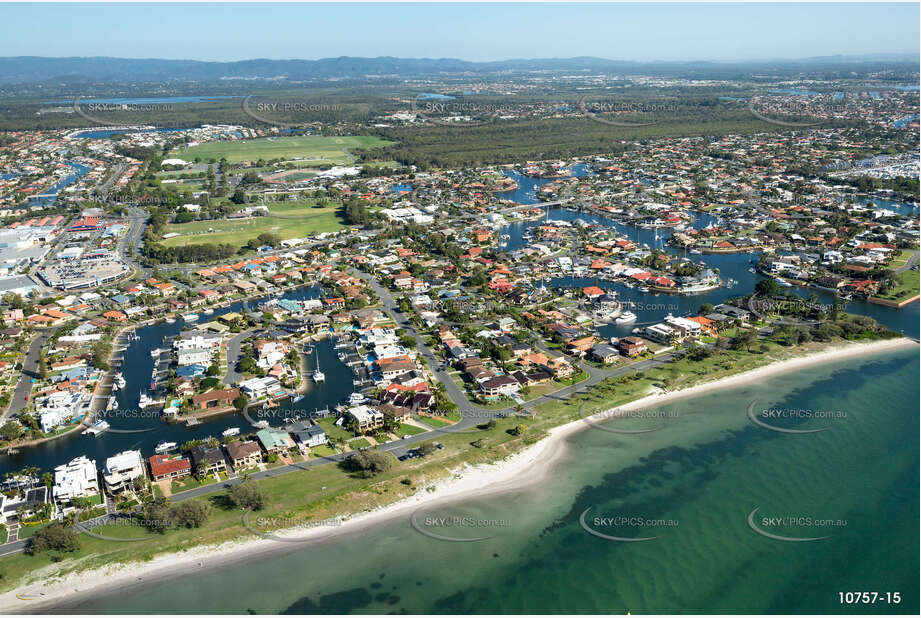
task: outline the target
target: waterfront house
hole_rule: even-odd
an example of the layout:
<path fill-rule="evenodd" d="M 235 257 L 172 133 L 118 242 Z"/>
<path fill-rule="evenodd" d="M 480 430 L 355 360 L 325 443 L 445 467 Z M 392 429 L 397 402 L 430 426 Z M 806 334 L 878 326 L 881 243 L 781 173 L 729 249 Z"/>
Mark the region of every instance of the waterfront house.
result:
<path fill-rule="evenodd" d="M 619 340 L 618 345 L 620 352 L 631 358 L 636 357 L 646 352 L 648 349 L 645 341 L 637 337 L 625 337 Z"/>
<path fill-rule="evenodd" d="M 274 453 L 279 454 L 285 454 L 291 449 L 297 447 L 287 432 L 269 429 L 261 429 L 256 433 L 256 437 L 263 450 L 268 454 Z"/>
<path fill-rule="evenodd" d="M 618 359 L 619 355 L 618 349 L 611 345 L 602 343 L 599 343 L 592 346 L 591 351 L 591 356 L 601 362 L 607 364 L 613 363 Z"/>
<path fill-rule="evenodd" d="M 219 447 L 212 448 L 201 446 L 194 446 L 190 451 L 191 459 L 194 473 L 200 477 L 209 475 L 217 472 L 226 471 L 226 464 L 224 455 Z"/>
<path fill-rule="evenodd" d="M 232 465 L 235 470 L 239 470 L 243 468 L 256 466 L 263 462 L 263 452 L 260 444 L 254 441 L 246 442 L 232 442 L 226 445 L 226 450 Z"/>
<path fill-rule="evenodd" d="M 240 396 L 240 391 L 236 388 L 226 388 L 224 389 L 211 391 L 193 396 L 192 401 L 193 406 L 200 410 L 224 408 L 232 406 L 235 399 Z"/>
<path fill-rule="evenodd" d="M 370 431 L 384 425 L 384 414 L 378 410 L 365 405 L 361 405 L 351 407 L 346 410 L 346 415 L 353 419 L 359 432 L 363 432 Z"/>
<path fill-rule="evenodd" d="M 172 455 L 158 454 L 151 457 L 149 461 L 150 474 L 153 481 L 160 481 L 170 479 L 182 478 L 191 474 L 191 463 L 188 458 L 183 457 L 180 455 Z"/>
<path fill-rule="evenodd" d="M 84 456 L 80 456 L 63 465 L 58 466 L 54 468 L 53 498 L 58 505 L 69 505 L 73 498 L 90 498 L 100 495 L 98 473 L 95 460 L 90 460 Z"/>
<path fill-rule="evenodd" d="M 134 487 L 136 481 L 146 478 L 146 468 L 139 450 L 123 451 L 107 459 L 103 472 L 106 489 L 113 494 L 125 491 Z"/>
<path fill-rule="evenodd" d="M 317 425 L 306 422 L 300 421 L 287 426 L 286 430 L 295 437 L 295 441 L 307 447 L 313 447 L 326 444 L 328 440 L 326 435 L 323 429 Z"/>

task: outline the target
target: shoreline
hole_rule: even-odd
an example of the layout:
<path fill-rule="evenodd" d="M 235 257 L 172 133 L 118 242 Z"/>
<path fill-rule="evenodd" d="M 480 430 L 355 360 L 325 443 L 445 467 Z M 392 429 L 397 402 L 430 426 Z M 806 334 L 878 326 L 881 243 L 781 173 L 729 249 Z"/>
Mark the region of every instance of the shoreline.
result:
<path fill-rule="evenodd" d="M 145 562 L 124 563 L 66 575 L 41 583 L 42 572 L 33 572 L 32 577 L 39 581 L 24 585 L 0 595 L 0 613 L 34 612 L 62 605 L 71 606 L 100 594 L 113 584 L 120 587 L 140 586 L 197 572 L 227 567 L 244 560 L 249 560 L 330 542 L 352 533 L 359 533 L 409 515 L 424 505 L 428 507 L 525 490 L 541 483 L 568 454 L 568 437 L 591 426 L 586 420 L 580 419 L 549 429 L 547 436 L 523 450 L 495 463 L 468 466 L 434 484 L 434 491 L 422 491 L 391 504 L 350 516 L 338 525 L 315 526 L 302 530 L 273 531 L 272 535 L 291 541 L 285 544 L 275 540 L 260 538 L 230 541 L 216 545 L 203 545 L 180 553 L 164 554 Z M 824 364 L 919 346 L 907 337 L 866 343 L 850 343 L 802 357 L 775 362 L 753 370 L 670 392 L 650 394 L 628 403 L 598 412 L 586 418 L 603 422 L 617 416 L 648 407 L 764 380 L 773 376 Z"/>

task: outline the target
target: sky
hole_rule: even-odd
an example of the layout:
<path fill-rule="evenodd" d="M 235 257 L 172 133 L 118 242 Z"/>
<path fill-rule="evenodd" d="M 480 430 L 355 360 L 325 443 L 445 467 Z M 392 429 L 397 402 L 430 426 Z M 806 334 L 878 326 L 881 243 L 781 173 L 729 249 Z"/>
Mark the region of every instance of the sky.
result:
<path fill-rule="evenodd" d="M 312 59 L 342 56 L 422 58 L 455 58 L 478 61 L 518 58 L 561 58 L 589 56 L 618 60 L 656 61 L 661 60 L 765 60 L 846 54 L 919 53 L 919 3 L 890 4 L 396 4 L 0 4 L 0 56 L 107 56 L 127 58 L 162 58 L 227 61 L 257 58 Z"/>

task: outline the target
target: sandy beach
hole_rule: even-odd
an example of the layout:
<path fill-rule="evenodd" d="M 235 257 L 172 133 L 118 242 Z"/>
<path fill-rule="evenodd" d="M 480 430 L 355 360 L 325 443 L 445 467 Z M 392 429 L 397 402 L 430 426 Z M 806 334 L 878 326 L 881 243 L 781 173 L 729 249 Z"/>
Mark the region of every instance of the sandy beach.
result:
<path fill-rule="evenodd" d="M 567 455 L 567 437 L 592 425 L 582 419 L 549 430 L 548 436 L 523 451 L 494 464 L 470 466 L 437 483 L 432 491 L 418 491 L 415 495 L 384 507 L 355 515 L 336 525 L 319 525 L 304 529 L 272 533 L 288 542 L 257 537 L 217 545 L 198 547 L 182 553 L 158 556 L 150 561 L 118 565 L 66 575 L 62 578 L 50 577 L 57 565 L 52 565 L 32 574 L 32 581 L 0 596 L 0 613 L 19 613 L 43 611 L 56 604 L 71 605 L 86 597 L 97 595 L 105 589 L 124 592 L 125 588 L 230 565 L 237 562 L 326 542 L 400 518 L 407 518 L 423 505 L 428 506 L 493 494 L 524 490 L 541 482 Z M 602 421 L 629 412 L 719 390 L 762 381 L 772 376 L 830 362 L 918 347 L 914 341 L 901 339 L 843 345 L 807 356 L 774 363 L 758 369 L 677 391 L 651 395 L 590 417 Z"/>

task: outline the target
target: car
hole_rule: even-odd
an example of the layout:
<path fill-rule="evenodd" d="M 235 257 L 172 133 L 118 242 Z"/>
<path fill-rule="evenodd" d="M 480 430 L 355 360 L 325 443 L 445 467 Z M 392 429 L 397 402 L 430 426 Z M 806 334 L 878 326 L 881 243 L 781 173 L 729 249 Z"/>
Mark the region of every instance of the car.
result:
<path fill-rule="evenodd" d="M 435 443 L 435 447 L 440 450 L 444 449 L 444 445 L 441 443 Z"/>
<path fill-rule="evenodd" d="M 404 455 L 398 457 L 398 460 L 401 461 L 405 461 L 409 458 L 408 455 Z"/>

